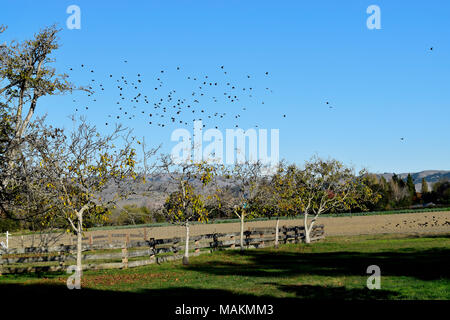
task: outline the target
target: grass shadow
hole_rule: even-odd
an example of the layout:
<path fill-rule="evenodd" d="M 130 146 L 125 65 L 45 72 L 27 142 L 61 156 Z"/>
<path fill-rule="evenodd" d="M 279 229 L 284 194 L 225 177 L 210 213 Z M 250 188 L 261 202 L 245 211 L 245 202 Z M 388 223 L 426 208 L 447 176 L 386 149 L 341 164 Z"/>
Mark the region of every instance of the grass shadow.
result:
<path fill-rule="evenodd" d="M 310 285 L 276 285 L 282 291 L 295 294 L 298 299 L 305 299 L 336 300 L 388 300 L 399 296 L 399 293 L 388 290 L 370 290 L 367 288 L 359 288 L 349 289 L 343 286 L 339 287 L 316 286 Z"/>
<path fill-rule="evenodd" d="M 237 294 L 230 291 L 218 289 L 201 289 L 185 287 L 176 287 L 161 289 L 145 289 L 135 292 L 112 291 L 83 288 L 79 290 L 69 290 L 66 286 L 58 284 L 0 284 L 0 294 L 2 298 L 3 305 L 10 307 L 16 302 L 22 315 L 28 312 L 33 315 L 44 306 L 50 315 L 59 315 L 71 312 L 93 315 L 98 314 L 103 316 L 111 311 L 115 316 L 122 314 L 129 316 L 136 311 L 153 318 L 158 315 L 162 315 L 164 319 L 183 319 L 175 313 L 176 307 L 203 306 L 208 306 L 211 310 L 208 320 L 219 316 L 218 311 L 221 306 L 240 306 L 244 305 L 273 306 L 273 314 L 265 315 L 267 319 L 278 318 L 282 319 L 291 317 L 293 313 L 303 309 L 303 316 L 316 303 L 318 307 L 313 309 L 313 313 L 317 315 L 317 308 L 325 307 L 323 302 L 316 302 L 312 300 L 328 300 L 326 306 L 332 305 L 333 315 L 341 308 L 343 312 L 351 306 L 344 299 L 358 299 L 367 301 L 377 299 L 390 299 L 396 292 L 382 291 L 371 291 L 360 289 L 332 288 L 317 286 L 281 286 L 280 289 L 289 292 L 295 292 L 296 297 L 284 298 L 278 298 L 270 296 L 256 296 L 249 294 Z M 205 319 L 201 316 L 190 316 L 185 319 Z M 322 314 L 328 312 L 326 308 L 319 313 Z M 238 319 L 248 319 L 240 314 Z M 308 301 L 300 300 L 307 297 Z M 224 314 L 217 318 L 223 319 Z M 254 314 L 250 319 L 256 319 Z M 27 302 L 24 309 L 23 302 Z"/>
<path fill-rule="evenodd" d="M 366 276 L 367 266 L 376 265 L 380 267 L 382 276 L 403 276 L 412 277 L 422 280 L 448 279 L 450 275 L 450 248 L 438 248 L 419 250 L 413 250 L 406 248 L 393 251 L 365 252 L 352 252 L 348 251 L 317 253 L 291 252 L 270 250 L 248 250 L 244 252 L 223 252 L 221 256 L 213 257 L 206 262 L 192 262 L 188 268 L 194 271 L 216 275 L 235 275 L 251 277 L 264 277 L 312 275 L 329 276 Z M 240 259 L 235 255 L 245 255 L 245 260 Z"/>

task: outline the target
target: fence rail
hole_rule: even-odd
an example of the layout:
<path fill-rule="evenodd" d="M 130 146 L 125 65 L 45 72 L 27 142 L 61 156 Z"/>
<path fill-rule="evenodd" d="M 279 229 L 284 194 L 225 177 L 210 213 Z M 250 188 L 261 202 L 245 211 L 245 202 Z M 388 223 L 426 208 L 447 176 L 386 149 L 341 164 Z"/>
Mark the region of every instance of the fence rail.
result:
<path fill-rule="evenodd" d="M 132 240 L 138 237 L 142 238 L 142 234 L 115 234 L 90 236 L 85 239 L 89 242 L 82 245 L 83 256 L 82 260 L 86 262 L 83 266 L 83 270 L 125 268 L 129 268 L 167 261 L 181 259 L 183 255 L 179 253 L 184 249 L 184 239 L 179 237 L 160 239 Z M 15 273 L 64 271 L 70 263 L 76 261 L 76 245 L 60 245 L 62 246 L 17 248 L 6 250 L 0 250 L 0 274 Z M 190 247 L 193 251 L 189 256 L 193 256 L 216 250 L 231 250 L 240 248 L 240 232 L 216 233 L 206 234 L 190 237 Z M 244 232 L 244 248 L 259 248 L 272 245 L 275 241 L 276 228 L 253 228 Z M 305 238 L 303 226 L 279 227 L 279 243 L 299 243 Z M 315 225 L 311 232 L 311 242 L 324 238 L 324 225 Z M 122 242 L 110 241 L 113 236 L 125 238 Z M 109 240 L 109 243 L 105 243 L 105 239 Z M 95 252 L 100 250 L 109 252 Z"/>

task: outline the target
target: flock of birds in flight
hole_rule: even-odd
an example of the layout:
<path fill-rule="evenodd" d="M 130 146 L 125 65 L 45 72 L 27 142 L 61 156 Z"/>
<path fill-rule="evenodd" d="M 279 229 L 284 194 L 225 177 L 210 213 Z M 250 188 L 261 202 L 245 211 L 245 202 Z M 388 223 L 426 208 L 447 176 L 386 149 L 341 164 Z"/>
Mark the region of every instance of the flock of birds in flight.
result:
<path fill-rule="evenodd" d="M 138 113 L 147 118 L 148 125 L 163 127 L 173 124 L 189 125 L 187 123 L 196 120 L 205 121 L 209 120 L 215 121 L 214 128 L 218 130 L 219 126 L 227 116 L 234 118 L 234 126 L 238 129 L 241 113 L 247 111 L 246 103 L 255 104 L 248 100 L 243 106 L 241 100 L 248 98 L 257 100 L 254 95 L 255 89 L 251 83 L 252 76 L 246 75 L 247 85 L 243 86 L 232 83 L 230 79 L 213 80 L 208 75 L 200 76 L 185 75 L 185 80 L 192 82 L 192 93 L 179 95 L 175 89 L 166 90 L 166 70 L 161 70 L 159 75 L 154 78 L 156 82 L 153 86 L 144 88 L 144 76 L 139 73 L 132 80 L 122 75 L 118 76 L 111 74 L 107 75 L 109 80 L 113 80 L 116 91 L 116 110 L 109 109 L 108 119 L 105 123 L 106 127 L 114 120 L 126 119 L 130 120 L 135 118 Z M 98 93 L 107 90 L 107 86 L 96 79 L 92 78 L 91 83 L 86 89 L 87 98 L 92 99 L 91 103 L 97 102 Z M 208 110 L 211 103 L 225 103 L 232 103 L 236 108 L 230 108 L 222 112 L 218 110 Z M 81 70 L 89 70 L 91 75 L 96 74 L 93 69 L 81 64 Z M 226 78 L 228 73 L 223 65 L 218 69 Z M 73 99 L 77 112 L 83 108 L 79 106 L 80 101 Z M 324 103 L 330 109 L 334 109 L 328 100 Z M 265 93 L 272 93 L 271 88 L 265 87 Z M 145 94 L 142 90 L 150 90 L 154 92 Z M 270 73 L 266 71 L 263 76 L 268 77 Z M 257 104 L 264 105 L 264 101 L 260 100 Z M 175 71 L 181 72 L 179 65 Z M 74 67 L 70 67 L 69 71 L 74 71 Z M 399 139 L 403 142 L 406 138 L 402 137 Z M 282 114 L 282 118 L 286 118 L 286 114 Z M 89 106 L 84 106 L 87 111 Z M 125 59 L 123 63 L 129 63 Z M 211 95 L 210 89 L 214 89 Z M 431 52 L 434 47 L 430 47 Z"/>
<path fill-rule="evenodd" d="M 109 108 L 108 120 L 104 125 L 109 125 L 112 120 L 133 119 L 139 114 L 147 118 L 148 125 L 163 127 L 173 124 L 181 124 L 188 125 L 188 122 L 197 120 L 206 121 L 215 121 L 215 126 L 218 130 L 221 120 L 231 116 L 235 121 L 234 127 L 238 128 L 240 115 L 248 108 L 240 102 L 246 99 L 257 99 L 254 95 L 255 89 L 251 83 L 252 76 L 246 75 L 247 86 L 239 86 L 228 79 L 214 80 L 207 75 L 201 76 L 184 75 L 184 80 L 190 81 L 192 90 L 188 93 L 179 94 L 175 89 L 168 89 L 166 73 L 170 70 L 161 70 L 159 74 L 155 76 L 152 87 L 143 83 L 152 81 L 144 81 L 144 76 L 138 73 L 132 79 L 123 75 L 118 76 L 111 74 L 105 76 L 114 82 L 115 96 L 115 110 Z M 90 104 L 96 103 L 100 93 L 110 89 L 103 83 L 92 77 L 90 86 L 85 88 L 87 97 L 91 100 Z M 216 108 L 208 108 L 212 103 L 219 104 L 227 103 L 236 105 L 232 108 L 228 108 L 224 113 Z M 84 108 L 88 110 L 89 106 L 80 107 L 81 100 L 73 99 L 77 112 Z M 81 63 L 81 70 L 86 70 L 93 75 L 97 72 Z M 221 73 L 226 76 L 227 72 L 224 66 L 220 66 Z M 265 87 L 265 93 L 272 93 L 271 88 Z M 181 68 L 176 66 L 176 71 L 181 73 Z M 266 71 L 263 76 L 268 77 L 270 73 Z M 264 105 L 264 100 L 255 103 Z M 146 89 L 153 92 L 145 94 Z M 74 71 L 74 67 L 70 67 L 69 71 Z M 255 102 L 246 101 L 251 104 Z M 125 59 L 124 63 L 129 62 Z"/>
<path fill-rule="evenodd" d="M 204 123 L 208 121 L 214 122 L 213 127 L 217 130 L 227 117 L 234 120 L 233 126 L 239 129 L 239 121 L 244 112 L 248 110 L 250 106 L 265 104 L 264 99 L 260 100 L 256 95 L 258 90 L 252 84 L 253 76 L 247 75 L 238 84 L 229 79 L 227 71 L 223 65 L 217 69 L 224 76 L 219 80 L 205 75 L 201 76 L 183 75 L 184 80 L 189 81 L 185 88 L 191 87 L 190 92 L 180 94 L 174 89 L 169 89 L 167 75 L 171 70 L 160 70 L 159 74 L 148 81 L 142 74 L 138 73 L 132 77 L 121 75 L 106 74 L 107 82 L 91 77 L 89 86 L 85 87 L 85 93 L 90 100 L 87 104 L 85 99 L 73 99 L 75 106 L 75 111 L 88 110 L 100 97 L 100 93 L 111 90 L 111 83 L 115 91 L 114 97 L 115 108 L 109 108 L 105 125 L 109 125 L 114 121 L 120 121 L 120 119 L 131 120 L 139 115 L 147 118 L 146 122 L 151 126 L 166 127 L 171 124 L 186 125 L 198 119 Z M 95 70 L 81 63 L 79 71 L 74 67 L 69 68 L 69 72 L 82 71 L 87 72 L 92 76 L 98 74 Z M 271 94 L 273 90 L 266 86 L 262 94 Z M 266 70 L 261 76 L 268 78 L 270 73 Z M 223 111 L 223 104 L 234 105 Z M 182 75 L 181 67 L 177 66 L 175 71 Z M 328 101 L 324 102 L 329 108 L 333 108 Z M 220 107 L 210 108 L 211 104 L 216 104 Z M 287 114 L 282 114 L 280 118 L 286 118 Z M 125 59 L 123 63 L 129 63 Z M 79 106 L 83 103 L 88 105 Z M 253 125 L 258 128 L 259 124 Z"/>

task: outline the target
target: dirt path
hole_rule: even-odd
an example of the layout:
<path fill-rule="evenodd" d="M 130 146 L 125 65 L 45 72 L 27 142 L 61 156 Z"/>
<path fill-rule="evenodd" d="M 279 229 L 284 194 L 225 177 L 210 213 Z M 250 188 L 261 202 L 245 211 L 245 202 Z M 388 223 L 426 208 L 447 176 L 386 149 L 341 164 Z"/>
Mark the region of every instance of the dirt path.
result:
<path fill-rule="evenodd" d="M 319 217 L 317 224 L 325 224 L 325 236 L 352 235 L 394 233 L 450 233 L 450 211 L 442 212 L 424 212 L 400 214 L 341 217 Z M 112 235 L 126 234 L 129 233 L 131 240 L 143 240 L 145 232 L 148 238 L 159 238 L 184 237 L 184 227 L 174 226 L 160 227 L 142 228 L 131 228 L 115 230 L 99 230 L 86 232 L 85 236 Z M 239 232 L 239 223 L 223 223 L 221 224 L 192 225 L 191 230 L 191 235 L 196 235 L 206 233 L 214 233 Z M 23 237 L 17 236 L 10 239 L 10 247 L 13 248 L 25 246 L 39 246 L 42 240 L 37 236 L 25 236 Z M 275 227 L 275 220 L 270 221 L 251 221 L 246 223 L 246 228 L 263 227 Z M 69 235 L 65 234 L 53 239 L 53 244 L 71 244 L 71 240 Z M 303 219 L 297 219 L 293 220 L 280 220 L 280 226 L 284 226 L 303 225 Z M 111 239 L 119 240 L 119 237 L 111 237 Z M 3 236 L 0 241 L 4 241 Z"/>

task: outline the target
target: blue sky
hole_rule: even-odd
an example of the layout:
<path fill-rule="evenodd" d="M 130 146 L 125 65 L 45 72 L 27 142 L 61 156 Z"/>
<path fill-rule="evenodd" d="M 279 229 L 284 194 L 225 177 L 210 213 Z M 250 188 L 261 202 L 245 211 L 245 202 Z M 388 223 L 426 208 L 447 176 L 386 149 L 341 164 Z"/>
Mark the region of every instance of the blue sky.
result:
<path fill-rule="evenodd" d="M 236 123 L 243 129 L 255 127 L 280 130 L 280 157 L 292 162 L 301 163 L 315 154 L 335 158 L 359 168 L 365 167 L 374 172 L 413 172 L 428 169 L 450 170 L 450 78 L 450 3 L 446 1 L 225 1 L 170 1 L 21 1 L 3 0 L 0 23 L 9 27 L 0 40 L 27 39 L 44 26 L 56 23 L 63 29 L 60 34 L 61 47 L 55 55 L 57 70 L 67 72 L 72 66 L 71 80 L 78 85 L 89 85 L 93 76 L 87 69 L 95 70 L 96 83 L 102 82 L 107 90 L 98 94 L 97 102 L 80 93 L 43 99 L 38 107 L 39 114 L 48 113 L 48 120 L 61 126 L 69 127 L 71 123 L 68 117 L 76 108 L 101 130 L 110 130 L 105 124 L 114 122 L 107 115 L 119 114 L 116 106 L 117 90 L 108 74 L 127 77 L 131 83 L 139 72 L 143 80 L 141 94 L 157 100 L 164 89 L 176 90 L 179 97 L 191 98 L 192 82 L 186 80 L 187 76 L 202 78 L 206 75 L 220 83 L 230 82 L 239 87 L 253 87 L 253 98 L 242 98 L 239 103 L 205 102 L 201 107 L 209 112 L 227 112 L 227 117 L 204 122 L 207 128 L 234 128 Z M 163 128 L 148 124 L 148 113 L 151 107 L 140 104 L 135 110 L 135 118 L 122 120 L 124 124 L 133 128 L 136 136 L 145 136 L 148 144 L 157 145 L 163 142 L 163 150 L 169 151 L 176 144 L 169 139 L 175 128 L 193 129 L 191 116 L 187 124 L 169 125 Z M 381 30 L 369 30 L 366 26 L 366 8 L 373 3 L 381 8 Z M 66 29 L 66 8 L 73 3 L 81 8 L 81 30 Z M 161 70 L 165 70 L 164 86 L 157 94 L 154 90 Z M 220 68 L 223 64 L 227 72 L 226 77 Z M 122 107 L 132 109 L 133 103 Z M 241 114 L 237 121 L 233 114 Z"/>

